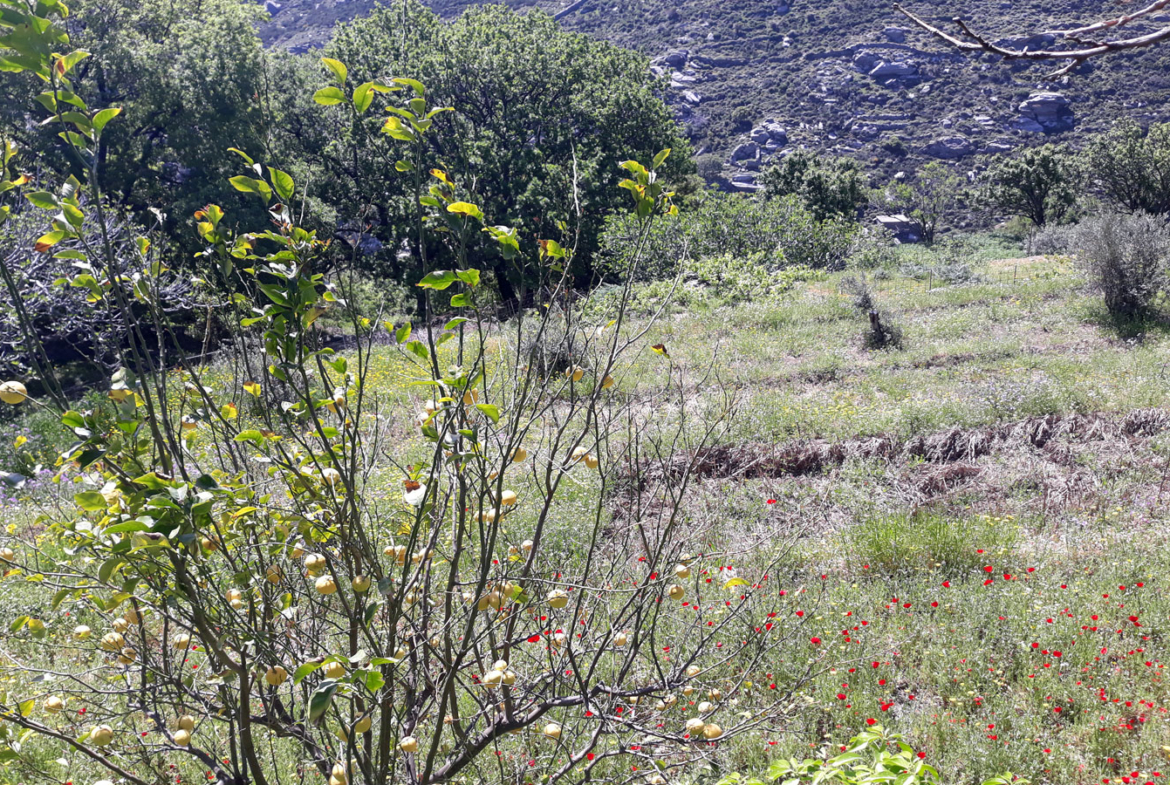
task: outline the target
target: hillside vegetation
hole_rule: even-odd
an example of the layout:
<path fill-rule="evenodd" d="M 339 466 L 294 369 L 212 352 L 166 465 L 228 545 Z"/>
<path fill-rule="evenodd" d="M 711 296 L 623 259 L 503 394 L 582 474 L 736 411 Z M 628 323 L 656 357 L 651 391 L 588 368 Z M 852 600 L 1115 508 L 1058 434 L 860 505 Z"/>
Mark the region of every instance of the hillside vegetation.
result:
<path fill-rule="evenodd" d="M 995 56 L 969 57 L 951 52 L 911 25 L 887 3 L 856 0 L 676 0 L 591 0 L 553 3 L 509 2 L 514 8 L 536 7 L 561 16 L 562 25 L 641 51 L 652 59 L 670 85 L 663 93 L 689 131 L 695 150 L 715 155 L 710 171 L 747 183 L 758 163 L 746 153 L 732 165 L 731 153 L 769 120 L 783 128 L 787 137 L 760 138 L 762 161 L 788 147 L 803 146 L 855 156 L 883 180 L 932 156 L 961 161 L 963 168 L 979 168 L 988 157 L 1024 145 L 1056 140 L 1079 141 L 1124 115 L 1142 121 L 1166 121 L 1170 84 L 1166 52 L 1154 49 L 1087 64 L 1057 83 L 1042 80 L 1052 66 L 999 63 Z M 922 0 L 907 6 L 940 24 L 961 13 L 992 39 L 1008 38 L 1021 45 L 1031 34 L 1104 17 L 1117 7 L 1101 0 L 1030 0 L 965 4 L 948 0 Z M 327 40 L 335 23 L 366 14 L 374 4 L 368 0 L 309 2 L 288 0 L 261 32 L 270 44 L 303 48 Z M 1056 91 L 1069 103 L 1039 103 L 1021 113 L 1020 105 L 1034 93 Z M 445 15 L 455 15 L 472 2 L 434 0 L 428 5 Z M 1155 25 L 1170 15 L 1152 17 Z"/>

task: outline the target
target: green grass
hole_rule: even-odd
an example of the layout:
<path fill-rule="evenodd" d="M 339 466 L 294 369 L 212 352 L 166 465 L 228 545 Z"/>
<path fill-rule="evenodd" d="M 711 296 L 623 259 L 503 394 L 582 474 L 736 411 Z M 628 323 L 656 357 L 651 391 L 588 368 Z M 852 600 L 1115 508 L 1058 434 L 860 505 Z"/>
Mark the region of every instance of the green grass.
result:
<path fill-rule="evenodd" d="M 752 684 L 728 699 L 735 712 L 749 712 L 811 668 L 814 677 L 795 694 L 785 721 L 760 727 L 719 747 L 710 758 L 713 769 L 761 771 L 774 756 L 835 751 L 871 718 L 901 733 L 954 783 L 974 783 L 1003 770 L 1053 785 L 1090 785 L 1140 772 L 1131 782 L 1160 782 L 1162 746 L 1170 745 L 1170 687 L 1166 680 L 1170 558 L 1170 493 L 1163 487 L 1169 434 L 1122 433 L 1116 424 L 1131 410 L 1166 406 L 1170 337 L 1152 330 L 1142 341 L 1126 341 L 1100 320 L 1098 301 L 1073 269 L 1056 261 L 977 262 L 978 282 L 940 288 L 895 274 L 875 282 L 875 295 L 905 329 L 904 349 L 875 352 L 863 349 L 864 320 L 838 290 L 840 275 L 797 283 L 789 293 L 750 303 L 713 306 L 702 296 L 652 329 L 649 343 L 665 343 L 696 409 L 735 387 L 739 407 L 722 441 L 782 446 L 813 439 L 852 444 L 877 436 L 896 444 L 951 428 L 989 428 L 1048 414 L 1080 416 L 1103 427 L 1053 439 L 1042 447 L 1010 439 L 975 457 L 936 464 L 901 453 L 874 457 L 855 452 L 813 474 L 704 479 L 686 506 L 712 549 L 729 555 L 698 562 L 704 571 L 731 564 L 743 575 L 779 557 L 773 576 L 787 591 L 775 609 L 777 629 L 793 633 L 764 671 L 745 675 Z M 592 474 L 571 481 L 558 505 L 553 545 L 570 562 L 578 546 L 571 523 L 599 490 Z M 51 510 L 69 491 L 44 482 L 15 493 L 0 515 L 9 533 L 33 526 L 37 510 Z M 35 585 L 22 579 L 0 582 L 5 624 L 21 612 L 46 616 L 51 641 L 79 620 L 47 615 Z M 417 405 L 421 396 L 395 354 L 380 350 L 372 377 L 378 394 Z M 5 661 L 82 667 L 68 651 L 18 634 L 5 643 Z M 635 399 L 661 372 L 664 358 L 647 350 L 616 374 L 621 392 Z M 30 742 L 28 752 L 56 776 L 82 783 L 101 778 L 80 759 L 56 769 L 60 751 L 45 742 Z M 508 526 L 519 540 L 530 523 L 523 508 Z M 407 456 L 419 444 L 404 430 L 394 449 Z M 698 386 L 699 375 L 713 363 L 720 381 Z M 227 369 L 215 369 L 210 384 L 235 385 Z M 203 777 L 195 768 L 180 773 L 185 782 Z"/>

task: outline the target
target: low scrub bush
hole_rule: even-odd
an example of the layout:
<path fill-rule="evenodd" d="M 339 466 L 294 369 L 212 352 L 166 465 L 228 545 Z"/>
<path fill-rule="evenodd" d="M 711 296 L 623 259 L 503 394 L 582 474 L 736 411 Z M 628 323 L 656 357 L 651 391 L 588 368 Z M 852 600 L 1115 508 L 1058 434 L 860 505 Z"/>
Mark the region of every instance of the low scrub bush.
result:
<path fill-rule="evenodd" d="M 807 758 L 802 760 L 796 758 L 780 759 L 773 762 L 764 777 L 745 776 L 737 773 L 721 778 L 716 785 L 764 785 L 775 782 L 791 785 L 831 782 L 840 785 L 884 785 L 888 783 L 918 783 L 922 785 L 938 785 L 943 777 L 936 768 L 925 761 L 925 754 L 914 750 L 900 735 L 889 732 L 871 718 L 870 727 L 852 739 L 839 755 L 827 759 Z M 1029 780 L 1014 776 L 1010 772 L 987 779 L 982 785 L 1028 785 Z"/>
<path fill-rule="evenodd" d="M 612 279 L 619 279 L 630 273 L 637 282 L 674 277 L 693 261 L 729 256 L 740 258 L 755 257 L 765 269 L 778 269 L 789 266 L 804 266 L 815 269 L 836 269 L 843 265 L 853 245 L 857 225 L 842 219 L 819 220 L 794 196 L 769 200 L 710 192 L 701 196 L 688 212 L 662 220 L 644 238 L 644 260 L 631 269 L 631 255 L 638 246 L 638 224 L 632 216 L 615 216 L 607 224 L 602 243 L 604 275 Z"/>
<path fill-rule="evenodd" d="M 871 349 L 900 348 L 902 344 L 902 330 L 894 321 L 890 314 L 880 310 L 864 277 L 849 276 L 842 280 L 842 290 L 852 297 L 855 308 L 869 319 L 869 327 L 864 336 L 865 346 Z"/>
<path fill-rule="evenodd" d="M 1101 292 L 1110 315 L 1117 320 L 1134 320 L 1152 316 L 1156 299 L 1165 287 L 1167 280 L 1167 265 L 1170 260 L 1170 229 L 1162 218 L 1145 213 L 1126 215 L 1113 213 L 1092 218 L 1078 225 L 1075 245 L 1078 259 L 1094 284 Z"/>

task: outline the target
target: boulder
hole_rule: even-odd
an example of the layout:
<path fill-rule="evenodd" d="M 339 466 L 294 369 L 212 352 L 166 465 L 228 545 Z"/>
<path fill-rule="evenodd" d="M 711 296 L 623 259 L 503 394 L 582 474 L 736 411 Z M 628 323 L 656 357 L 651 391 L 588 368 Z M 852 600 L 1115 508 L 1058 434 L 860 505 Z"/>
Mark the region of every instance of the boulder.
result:
<path fill-rule="evenodd" d="M 975 147 L 969 139 L 961 136 L 950 136 L 934 140 L 924 147 L 923 152 L 926 156 L 947 160 L 953 160 L 975 153 Z"/>
<path fill-rule="evenodd" d="M 876 221 L 882 228 L 891 233 L 896 241 L 900 243 L 915 243 L 921 240 L 920 228 L 918 224 L 908 217 L 902 214 L 876 216 Z"/>
<path fill-rule="evenodd" d="M 871 77 L 879 80 L 895 78 L 901 78 L 918 75 L 918 67 L 912 63 L 879 61 L 874 66 L 867 74 Z"/>
<path fill-rule="evenodd" d="M 979 152 L 986 154 L 1000 154 L 1009 152 L 1014 149 L 1014 145 L 1010 141 L 1000 141 L 988 142 Z"/>
<path fill-rule="evenodd" d="M 787 144 L 788 136 L 785 128 L 775 121 L 769 121 L 764 123 L 764 128 L 768 131 L 769 137 L 771 141 L 779 145 L 783 145 Z"/>
<path fill-rule="evenodd" d="M 869 73 L 879 61 L 879 57 L 871 52 L 865 50 L 861 50 L 855 53 L 853 60 L 853 65 L 855 69 L 861 73 Z"/>
<path fill-rule="evenodd" d="M 1068 98 L 1057 92 L 1035 92 L 1018 105 L 1018 110 L 1023 118 L 1030 119 L 1040 126 L 1044 133 L 1057 133 L 1073 129 L 1075 122 L 1073 112 Z"/>
<path fill-rule="evenodd" d="M 672 50 L 663 57 L 663 62 L 667 65 L 674 68 L 681 68 L 685 66 L 689 57 L 689 50 Z"/>
<path fill-rule="evenodd" d="M 702 97 L 698 94 L 692 91 L 686 91 L 681 95 L 685 101 L 691 104 L 697 105 L 701 103 Z"/>
<path fill-rule="evenodd" d="M 883 29 L 883 34 L 888 41 L 895 43 L 905 43 L 906 32 L 903 28 L 895 26 L 890 26 Z"/>
<path fill-rule="evenodd" d="M 738 145 L 734 148 L 731 154 L 731 161 L 736 162 L 758 158 L 759 154 L 759 146 L 754 142 L 747 142 Z"/>
<path fill-rule="evenodd" d="M 771 138 L 767 129 L 763 127 L 758 127 L 753 129 L 749 134 L 751 141 L 761 146 L 768 144 Z"/>

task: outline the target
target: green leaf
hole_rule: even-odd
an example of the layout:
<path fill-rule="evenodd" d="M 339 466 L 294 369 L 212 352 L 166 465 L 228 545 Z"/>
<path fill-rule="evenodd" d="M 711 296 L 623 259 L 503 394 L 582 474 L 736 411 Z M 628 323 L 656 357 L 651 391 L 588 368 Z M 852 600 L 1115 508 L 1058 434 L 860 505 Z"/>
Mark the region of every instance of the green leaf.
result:
<path fill-rule="evenodd" d="M 83 509 L 87 511 L 103 511 L 107 509 L 107 504 L 105 499 L 100 492 L 90 491 L 74 494 L 74 502 Z"/>
<path fill-rule="evenodd" d="M 65 599 L 70 595 L 72 590 L 66 588 L 58 591 L 53 597 L 51 603 L 51 610 L 57 610 Z"/>
<path fill-rule="evenodd" d="M 9 632 L 14 634 L 22 629 L 26 625 L 29 620 L 29 616 L 23 615 L 16 618 L 9 626 Z"/>
<path fill-rule="evenodd" d="M 479 207 L 471 203 L 460 201 L 448 205 L 447 210 L 448 212 L 468 217 L 474 218 L 481 221 L 483 220 L 483 213 Z"/>
<path fill-rule="evenodd" d="M 113 119 L 121 113 L 122 109 L 119 107 L 112 107 L 101 110 L 95 114 L 92 120 L 93 127 L 99 132 Z"/>
<path fill-rule="evenodd" d="M 295 187 L 293 178 L 288 174 L 280 170 L 268 167 L 269 175 L 276 193 L 283 202 L 287 203 L 292 199 L 295 192 Z"/>
<path fill-rule="evenodd" d="M 123 562 L 122 557 L 112 557 L 104 562 L 99 569 L 98 576 L 99 580 L 103 583 L 108 582 L 114 572 Z"/>
<path fill-rule="evenodd" d="M 467 293 L 460 293 L 453 296 L 451 300 L 451 307 L 467 307 L 472 305 L 473 303 L 471 296 Z"/>
<path fill-rule="evenodd" d="M 494 423 L 498 423 L 500 415 L 498 407 L 496 405 L 488 404 L 476 404 L 476 408 L 487 416 Z"/>
<path fill-rule="evenodd" d="M 457 270 L 456 273 L 457 277 L 466 284 L 471 287 L 477 287 L 480 283 L 480 271 L 477 269 L 468 269 L 464 270 Z"/>
<path fill-rule="evenodd" d="M 26 198 L 34 205 L 39 208 L 51 210 L 58 209 L 59 205 L 56 196 L 51 193 L 43 191 L 38 191 L 25 194 Z"/>
<path fill-rule="evenodd" d="M 462 317 L 455 317 L 445 324 L 443 330 L 452 330 L 456 327 L 469 321 L 469 319 Z"/>
<path fill-rule="evenodd" d="M 261 196 L 267 203 L 271 198 L 272 192 L 270 187 L 264 181 L 241 175 L 229 178 L 229 182 L 239 191 L 249 193 L 255 193 Z"/>
<path fill-rule="evenodd" d="M 228 151 L 235 153 L 245 160 L 246 163 L 250 166 L 254 165 L 253 159 L 243 151 L 238 148 L 232 147 L 228 147 Z"/>
<path fill-rule="evenodd" d="M 671 152 L 671 148 L 665 148 L 654 157 L 651 169 L 656 169 L 660 167 L 663 162 L 667 159 Z"/>
<path fill-rule="evenodd" d="M 36 703 L 35 699 L 29 699 L 22 702 L 18 706 L 21 716 L 26 718 L 30 716 L 35 708 Z"/>
<path fill-rule="evenodd" d="M 406 344 L 406 349 L 424 361 L 429 361 L 430 357 L 429 351 L 426 345 L 416 339 Z"/>
<path fill-rule="evenodd" d="M 422 97 L 425 93 L 425 87 L 420 81 L 409 78 L 395 78 L 391 80 L 393 83 L 400 84 L 411 87 L 417 96 Z"/>
<path fill-rule="evenodd" d="M 457 279 L 455 272 L 445 270 L 429 272 L 416 286 L 437 290 L 444 290 L 454 283 Z"/>
<path fill-rule="evenodd" d="M 395 334 L 396 343 L 401 344 L 405 343 L 411 334 L 412 330 L 412 326 L 409 322 L 399 327 Z"/>
<path fill-rule="evenodd" d="M 323 57 L 322 62 L 333 74 L 338 84 L 346 84 L 348 72 L 347 66 L 343 63 L 333 58 Z"/>
<path fill-rule="evenodd" d="M 331 680 L 327 680 L 320 685 L 310 697 L 309 706 L 309 718 L 312 723 L 319 720 L 326 712 L 338 687 L 337 683 Z"/>
<path fill-rule="evenodd" d="M 319 90 L 314 94 L 313 98 L 316 103 L 326 106 L 335 105 L 343 103 L 347 100 L 344 92 L 339 87 L 327 87 Z"/>
<path fill-rule="evenodd" d="M 303 664 L 294 671 L 293 678 L 294 684 L 298 684 L 305 678 L 323 666 L 323 661 L 315 661 Z"/>

